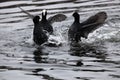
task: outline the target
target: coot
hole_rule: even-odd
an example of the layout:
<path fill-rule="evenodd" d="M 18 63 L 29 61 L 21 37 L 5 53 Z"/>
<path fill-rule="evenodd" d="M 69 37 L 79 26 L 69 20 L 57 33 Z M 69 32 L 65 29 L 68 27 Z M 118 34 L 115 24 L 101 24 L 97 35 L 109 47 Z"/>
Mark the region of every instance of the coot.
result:
<path fill-rule="evenodd" d="M 35 16 L 33 19 L 34 25 L 33 36 L 33 40 L 36 44 L 40 45 L 47 41 L 48 40 L 48 36 L 46 34 L 43 30 L 42 28 L 42 24 L 43 23 L 39 22 L 40 17 L 39 16 Z"/>
<path fill-rule="evenodd" d="M 107 15 L 106 12 L 99 12 L 95 14 L 95 15 L 90 17 L 85 21 L 81 23 L 80 22 L 80 18 L 79 20 L 80 17 L 78 13 L 79 12 L 75 12 L 73 13 L 74 21 L 72 25 L 71 25 L 68 31 L 68 38 L 70 41 L 74 41 L 77 42 L 81 41 L 81 37 L 86 38 L 89 36 L 87 35 L 101 26 L 99 25 L 102 25 L 105 21 L 107 19 Z"/>

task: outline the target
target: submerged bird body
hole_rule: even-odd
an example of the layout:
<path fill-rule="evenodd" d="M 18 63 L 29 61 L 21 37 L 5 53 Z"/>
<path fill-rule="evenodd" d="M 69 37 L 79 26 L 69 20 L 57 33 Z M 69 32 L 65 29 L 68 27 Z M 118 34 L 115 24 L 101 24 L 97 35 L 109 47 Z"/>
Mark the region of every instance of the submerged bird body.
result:
<path fill-rule="evenodd" d="M 70 27 L 68 33 L 68 37 L 70 41 L 72 41 L 79 42 L 81 39 L 81 37 L 86 38 L 87 38 L 89 33 L 90 33 L 98 28 L 99 28 L 100 25 L 104 23 L 107 17 L 107 14 L 104 12 L 100 12 L 96 14 L 95 15 L 90 17 L 85 21 L 82 23 L 80 23 L 79 18 L 79 14 L 76 12 L 73 13 L 74 21 L 73 23 Z"/>
<path fill-rule="evenodd" d="M 48 39 L 48 38 L 44 31 L 43 31 L 41 22 L 39 22 L 40 17 L 39 16 L 35 16 L 33 19 L 34 25 L 33 36 L 33 40 L 36 44 L 40 45 L 47 41 Z"/>

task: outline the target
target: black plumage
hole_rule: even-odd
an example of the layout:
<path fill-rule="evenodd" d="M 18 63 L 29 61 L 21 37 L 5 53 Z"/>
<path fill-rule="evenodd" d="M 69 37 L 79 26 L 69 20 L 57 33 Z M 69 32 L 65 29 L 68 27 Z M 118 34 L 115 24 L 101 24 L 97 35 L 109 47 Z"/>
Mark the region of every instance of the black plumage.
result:
<path fill-rule="evenodd" d="M 68 31 L 68 37 L 70 41 L 72 41 L 79 42 L 81 39 L 81 37 L 86 38 L 87 38 L 89 33 L 93 32 L 95 30 L 100 27 L 100 25 L 104 23 L 107 17 L 107 16 L 106 12 L 100 12 L 96 14 L 95 15 L 90 17 L 85 21 L 81 23 L 80 22 L 80 18 L 79 20 L 80 17 L 78 13 L 76 12 L 73 13 L 74 21 L 72 25 L 71 25 Z"/>
<path fill-rule="evenodd" d="M 42 24 L 43 29 L 47 31 L 48 33 L 52 34 L 53 32 L 53 27 L 52 26 L 48 21 L 46 17 L 47 17 L 47 11 L 45 10 L 43 10 L 42 14 L 42 18 L 40 22 L 41 26 Z"/>
<path fill-rule="evenodd" d="M 39 22 L 40 17 L 39 16 L 35 16 L 33 19 L 34 25 L 33 36 L 33 40 L 36 44 L 40 45 L 47 41 L 48 40 L 48 36 L 46 34 L 43 30 L 42 28 L 42 24 L 43 23 Z"/>

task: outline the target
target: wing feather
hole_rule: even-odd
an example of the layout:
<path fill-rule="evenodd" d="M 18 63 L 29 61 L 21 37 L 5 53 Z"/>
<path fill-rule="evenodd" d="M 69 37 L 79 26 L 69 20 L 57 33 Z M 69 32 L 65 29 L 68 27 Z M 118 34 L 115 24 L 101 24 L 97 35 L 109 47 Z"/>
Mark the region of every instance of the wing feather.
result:
<path fill-rule="evenodd" d="M 19 6 L 18 5 L 19 10 L 20 8 L 22 12 L 28 15 L 29 18 L 33 19 L 34 17 L 35 16 L 31 14 L 23 9 Z"/>
<path fill-rule="evenodd" d="M 66 15 L 62 14 L 57 14 L 48 18 L 48 22 L 51 24 L 55 22 L 58 22 L 63 21 L 67 18 Z"/>
<path fill-rule="evenodd" d="M 82 27 L 81 32 L 82 30 L 82 37 L 87 38 L 89 33 L 93 32 L 94 31 L 100 27 L 101 27 L 101 26 L 105 21 L 107 18 L 107 14 L 104 12 L 100 12 L 96 14 L 97 15 L 92 16 L 85 21 L 86 22 L 81 23 Z M 87 24 L 86 25 L 86 23 L 87 23 Z"/>

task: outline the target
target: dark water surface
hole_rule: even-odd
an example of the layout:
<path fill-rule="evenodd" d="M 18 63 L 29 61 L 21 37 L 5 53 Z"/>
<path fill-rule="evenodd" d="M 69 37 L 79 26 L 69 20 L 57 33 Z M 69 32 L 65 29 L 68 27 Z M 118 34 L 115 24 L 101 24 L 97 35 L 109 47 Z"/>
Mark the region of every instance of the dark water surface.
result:
<path fill-rule="evenodd" d="M 120 80 L 120 0 L 32 0 L 0 0 L 0 80 Z M 67 17 L 66 21 L 61 22 L 57 22 L 53 24 L 54 28 L 54 32 L 56 35 L 49 37 L 56 40 L 63 45 L 56 47 L 43 46 L 38 48 L 38 47 L 33 44 L 32 39 L 33 24 L 32 20 L 17 7 L 17 6 L 21 6 L 22 8 L 26 10 L 30 13 L 34 15 L 40 15 L 41 17 L 41 12 L 44 8 L 48 10 L 48 17 L 58 13 L 62 13 L 66 15 Z M 72 24 L 73 20 L 72 14 L 74 10 L 78 10 L 80 15 L 81 22 L 88 18 L 90 16 L 100 11 L 106 11 L 108 15 L 108 18 L 105 24 L 100 28 L 95 31 L 89 35 L 88 39 L 82 39 L 82 43 L 71 46 L 68 44 L 67 37 L 67 32 L 70 25 Z"/>

